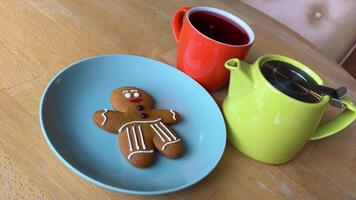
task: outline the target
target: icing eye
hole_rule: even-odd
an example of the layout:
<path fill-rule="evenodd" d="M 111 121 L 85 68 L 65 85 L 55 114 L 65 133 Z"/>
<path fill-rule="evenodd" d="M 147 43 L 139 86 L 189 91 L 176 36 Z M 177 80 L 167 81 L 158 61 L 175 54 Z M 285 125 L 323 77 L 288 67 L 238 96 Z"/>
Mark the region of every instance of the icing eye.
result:
<path fill-rule="evenodd" d="M 131 98 L 132 95 L 130 93 L 126 93 L 124 94 L 125 98 Z"/>
<path fill-rule="evenodd" d="M 137 92 L 136 92 L 134 93 L 133 94 L 134 97 L 139 97 L 141 95 Z"/>

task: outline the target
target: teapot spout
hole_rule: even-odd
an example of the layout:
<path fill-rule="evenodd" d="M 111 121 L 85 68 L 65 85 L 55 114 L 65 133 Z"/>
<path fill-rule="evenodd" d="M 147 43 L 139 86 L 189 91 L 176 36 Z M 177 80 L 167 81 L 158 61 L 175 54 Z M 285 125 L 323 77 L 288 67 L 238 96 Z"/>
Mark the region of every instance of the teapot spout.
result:
<path fill-rule="evenodd" d="M 239 59 L 235 58 L 234 58 L 227 61 L 226 60 L 225 66 L 229 71 L 230 69 L 230 77 L 228 93 L 228 98 L 226 99 L 240 98 L 248 94 L 252 91 L 253 91 L 254 83 L 252 74 L 252 70 L 253 66 Z"/>
<path fill-rule="evenodd" d="M 230 77 L 231 79 L 235 79 L 235 77 L 238 79 L 244 80 L 243 84 L 249 84 L 253 83 L 253 78 L 251 68 L 252 70 L 252 66 L 249 64 L 241 60 L 236 58 L 233 58 L 225 62 L 225 68 L 229 69 L 231 74 Z"/>
<path fill-rule="evenodd" d="M 231 71 L 237 70 L 240 65 L 240 60 L 236 58 L 233 58 L 231 59 L 227 61 L 226 60 L 225 67 L 226 68 Z"/>

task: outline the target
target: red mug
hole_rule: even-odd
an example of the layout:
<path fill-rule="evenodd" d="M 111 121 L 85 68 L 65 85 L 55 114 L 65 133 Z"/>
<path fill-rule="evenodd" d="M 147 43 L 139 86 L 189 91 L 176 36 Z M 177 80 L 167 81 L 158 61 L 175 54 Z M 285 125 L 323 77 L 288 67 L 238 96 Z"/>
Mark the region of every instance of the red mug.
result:
<path fill-rule="evenodd" d="M 254 33 L 247 23 L 236 16 L 222 10 L 210 7 L 199 6 L 194 8 L 185 7 L 178 10 L 175 14 L 173 20 L 173 34 L 178 44 L 177 57 L 177 68 L 190 76 L 201 84 L 205 88 L 211 92 L 215 91 L 222 87 L 229 79 L 229 71 L 224 67 L 224 63 L 231 58 L 237 58 L 244 59 L 253 43 L 255 38 Z"/>

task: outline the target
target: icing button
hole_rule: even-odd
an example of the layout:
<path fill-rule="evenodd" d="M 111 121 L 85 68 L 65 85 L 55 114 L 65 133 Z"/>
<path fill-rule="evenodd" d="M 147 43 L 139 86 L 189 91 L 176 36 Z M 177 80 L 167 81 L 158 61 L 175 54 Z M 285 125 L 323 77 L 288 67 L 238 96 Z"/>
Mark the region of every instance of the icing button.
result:
<path fill-rule="evenodd" d="M 144 113 L 142 113 L 141 112 L 140 117 L 144 119 L 148 117 L 148 114 Z"/>
<path fill-rule="evenodd" d="M 140 111 L 144 110 L 144 107 L 142 105 L 138 105 L 137 104 L 136 109 Z"/>

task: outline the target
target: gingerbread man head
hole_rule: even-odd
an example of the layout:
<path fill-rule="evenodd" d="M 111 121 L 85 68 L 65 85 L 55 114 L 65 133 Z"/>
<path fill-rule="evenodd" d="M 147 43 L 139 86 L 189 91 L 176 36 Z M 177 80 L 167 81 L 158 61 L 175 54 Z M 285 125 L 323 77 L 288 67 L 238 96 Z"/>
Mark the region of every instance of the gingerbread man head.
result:
<path fill-rule="evenodd" d="M 112 106 L 115 110 L 123 112 L 127 112 L 129 110 L 134 109 L 132 110 L 140 109 L 140 106 L 151 109 L 153 108 L 154 104 L 152 97 L 149 94 L 142 90 L 138 88 L 132 87 L 122 87 L 118 89 L 117 89 L 112 92 L 111 98 L 111 102 Z"/>

